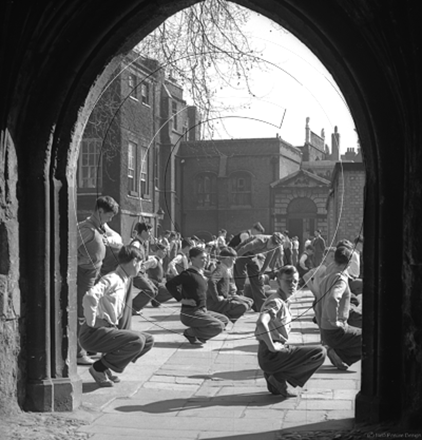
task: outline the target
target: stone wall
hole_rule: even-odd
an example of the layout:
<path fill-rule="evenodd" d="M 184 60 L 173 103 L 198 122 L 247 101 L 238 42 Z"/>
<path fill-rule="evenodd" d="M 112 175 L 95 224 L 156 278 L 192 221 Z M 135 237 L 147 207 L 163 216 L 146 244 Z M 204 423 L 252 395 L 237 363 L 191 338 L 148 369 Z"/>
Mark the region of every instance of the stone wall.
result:
<path fill-rule="evenodd" d="M 22 401 L 22 395 L 18 395 L 16 383 L 21 376 L 19 361 L 21 353 L 20 319 L 21 311 L 21 297 L 18 284 L 19 280 L 19 244 L 17 220 L 18 204 L 16 191 L 17 179 L 17 160 L 12 140 L 6 135 L 0 139 L 0 157 L 5 160 L 0 165 L 0 292 L 0 415 L 13 411 L 18 408 L 17 404 Z"/>

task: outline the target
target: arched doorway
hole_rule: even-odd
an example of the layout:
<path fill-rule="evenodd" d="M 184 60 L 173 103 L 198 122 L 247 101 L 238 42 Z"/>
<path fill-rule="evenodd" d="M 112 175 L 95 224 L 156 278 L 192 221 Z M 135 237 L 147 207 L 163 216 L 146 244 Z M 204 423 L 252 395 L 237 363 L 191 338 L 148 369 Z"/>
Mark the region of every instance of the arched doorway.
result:
<path fill-rule="evenodd" d="M 299 237 L 299 242 L 301 246 L 300 250 L 303 250 L 303 244 L 309 237 L 314 235 L 316 227 L 317 207 L 312 199 L 305 197 L 300 197 L 292 200 L 289 204 L 287 210 L 287 220 L 288 230 L 291 237 L 295 236 Z"/>
<path fill-rule="evenodd" d="M 10 297 L 18 285 L 24 306 L 23 317 L 26 341 L 24 370 L 27 383 L 27 399 L 36 410 L 67 409 L 77 406 L 80 390 L 73 360 L 72 343 L 76 337 L 75 301 L 72 295 L 75 288 L 75 255 L 74 180 L 78 143 L 84 122 L 102 87 L 99 77 L 113 57 L 123 53 L 167 17 L 195 1 L 134 1 L 117 4 L 109 0 L 101 2 L 101 20 L 91 20 L 99 11 L 95 1 L 78 0 L 53 10 L 46 0 L 25 11 L 26 20 L 22 20 L 22 12 L 5 3 L 11 32 L 5 34 L 3 61 L 8 70 L 2 85 L 2 136 L 2 147 L 16 154 L 15 166 L 18 174 L 19 212 L 11 212 L 8 219 L 19 232 L 19 273 L 12 273 L 9 281 Z M 372 269 L 365 276 L 365 287 L 372 293 L 364 299 L 364 353 L 362 385 L 357 412 L 363 419 L 385 419 L 410 415 L 416 421 L 422 407 L 418 389 L 421 368 L 418 344 L 403 347 L 403 332 L 409 342 L 421 328 L 410 312 L 422 304 L 413 291 L 421 285 L 417 271 L 422 257 L 421 245 L 413 239 L 421 235 L 418 191 L 413 194 L 406 174 L 420 185 L 420 152 L 415 145 L 420 137 L 420 127 L 412 122 L 421 100 L 412 105 L 401 91 L 417 84 L 405 70 L 414 68 L 412 33 L 407 32 L 409 21 L 415 31 L 417 14 L 400 14 L 393 20 L 389 11 L 381 11 L 384 3 L 373 0 L 366 8 L 337 1 L 323 2 L 297 2 L 245 0 L 236 2 L 267 16 L 287 28 L 309 46 L 332 73 L 349 104 L 359 132 L 367 170 L 364 258 Z M 388 46 L 394 63 L 382 53 Z M 404 310 L 405 316 L 397 317 L 397 310 Z M 8 196 L 17 201 L 13 190 Z M 397 207 L 404 207 L 406 216 Z M 407 257 L 403 263 L 403 249 Z"/>

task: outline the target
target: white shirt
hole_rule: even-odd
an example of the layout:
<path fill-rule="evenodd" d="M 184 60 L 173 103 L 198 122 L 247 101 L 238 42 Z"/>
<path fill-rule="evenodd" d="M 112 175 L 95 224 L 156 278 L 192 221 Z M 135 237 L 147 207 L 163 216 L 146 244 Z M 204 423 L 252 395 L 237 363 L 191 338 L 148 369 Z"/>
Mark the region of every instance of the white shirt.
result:
<path fill-rule="evenodd" d="M 349 275 L 353 278 L 359 278 L 360 272 L 360 255 L 358 251 L 354 251 L 351 258 L 349 268 L 348 266 L 348 271 Z"/>
<path fill-rule="evenodd" d="M 84 316 L 89 327 L 95 327 L 97 318 L 104 320 L 113 325 L 117 325 L 119 320 L 122 315 L 126 300 L 126 294 L 128 290 L 130 279 L 125 273 L 120 266 L 116 270 L 102 277 L 83 297 L 83 302 Z"/>
<path fill-rule="evenodd" d="M 168 266 L 168 273 L 171 275 L 177 276 L 178 275 L 189 267 L 189 263 L 188 259 L 186 255 L 178 254 L 171 260 Z"/>

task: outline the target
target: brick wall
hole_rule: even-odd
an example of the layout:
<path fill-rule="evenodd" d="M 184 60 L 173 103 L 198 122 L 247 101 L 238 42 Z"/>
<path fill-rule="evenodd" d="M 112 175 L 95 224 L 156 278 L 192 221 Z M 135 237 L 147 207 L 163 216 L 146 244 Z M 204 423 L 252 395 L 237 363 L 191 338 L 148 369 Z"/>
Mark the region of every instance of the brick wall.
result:
<path fill-rule="evenodd" d="M 362 234 L 364 199 L 365 172 L 363 163 L 337 163 L 333 174 L 333 178 L 331 186 L 331 192 L 327 200 L 328 222 L 328 239 L 336 242 L 341 239 L 348 239 L 352 241 L 358 234 Z"/>

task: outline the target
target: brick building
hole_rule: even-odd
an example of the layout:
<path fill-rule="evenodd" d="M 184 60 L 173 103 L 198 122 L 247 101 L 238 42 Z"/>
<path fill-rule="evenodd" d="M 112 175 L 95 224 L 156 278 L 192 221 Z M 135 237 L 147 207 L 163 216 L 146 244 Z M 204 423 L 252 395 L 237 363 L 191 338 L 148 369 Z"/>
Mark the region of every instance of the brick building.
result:
<path fill-rule="evenodd" d="M 301 152 L 277 136 L 275 138 L 217 140 L 209 141 L 183 142 L 178 153 L 178 168 L 177 173 L 180 177 L 178 192 L 180 199 L 182 234 L 187 236 L 195 234 L 207 240 L 221 228 L 225 228 L 230 233 L 236 234 L 239 230 L 250 228 L 253 223 L 260 221 L 268 231 L 271 227 L 271 198 L 270 183 L 294 172 L 301 166 Z"/>
<path fill-rule="evenodd" d="M 328 232 L 326 204 L 330 189 L 330 182 L 333 170 L 340 155 L 340 135 L 336 126 L 331 137 L 331 148 L 326 145 L 324 131 L 319 135 L 311 131 L 308 117 L 305 126 L 305 141 L 303 146 L 296 147 L 280 138 L 233 139 L 209 141 L 183 142 L 178 152 L 176 175 L 178 176 L 176 191 L 179 196 L 181 217 L 178 219 L 183 235 L 198 235 L 207 240 L 220 229 L 224 228 L 230 233 L 236 234 L 239 230 L 248 228 L 257 221 L 261 222 L 267 231 L 289 231 L 290 235 L 297 235 L 301 244 L 319 228 L 325 238 Z"/>
<path fill-rule="evenodd" d="M 365 170 L 363 162 L 338 162 L 335 166 L 331 182 L 329 195 L 327 199 L 326 207 L 327 215 L 327 234 L 328 242 L 336 242 L 341 239 L 348 239 L 352 241 L 358 235 L 363 233 L 364 185 L 365 187 Z"/>
<path fill-rule="evenodd" d="M 110 195 L 120 204 L 120 212 L 109 225 L 126 240 L 130 238 L 134 224 L 139 220 L 148 221 L 153 227 L 156 235 L 164 228 L 174 229 L 170 219 L 177 218 L 175 196 L 175 175 L 174 158 L 181 140 L 188 132 L 188 117 L 196 118 L 196 110 L 188 107 L 183 99 L 183 91 L 174 81 L 165 77 L 157 61 L 145 58 L 133 51 L 116 64 L 114 79 L 109 83 L 93 111 L 84 132 L 79 153 L 77 179 L 77 211 L 78 221 L 87 217 L 92 211 L 97 197 L 101 195 Z M 194 139 L 199 129 L 189 130 L 189 139 Z"/>
<path fill-rule="evenodd" d="M 301 246 L 308 237 L 314 235 L 315 230 L 320 229 L 324 237 L 326 236 L 327 224 L 327 219 L 326 202 L 329 189 L 330 181 L 302 168 L 296 172 L 272 184 L 271 187 L 273 195 L 273 230 L 281 231 L 288 230 L 290 236 L 298 236 Z"/>

